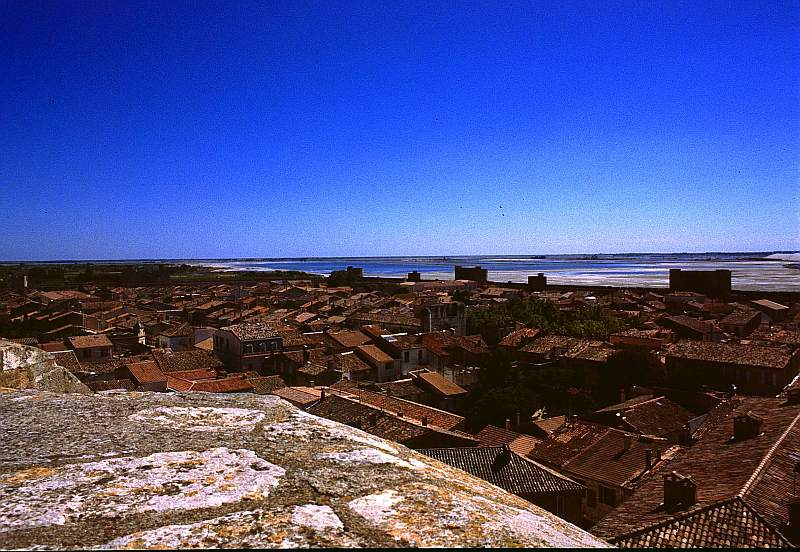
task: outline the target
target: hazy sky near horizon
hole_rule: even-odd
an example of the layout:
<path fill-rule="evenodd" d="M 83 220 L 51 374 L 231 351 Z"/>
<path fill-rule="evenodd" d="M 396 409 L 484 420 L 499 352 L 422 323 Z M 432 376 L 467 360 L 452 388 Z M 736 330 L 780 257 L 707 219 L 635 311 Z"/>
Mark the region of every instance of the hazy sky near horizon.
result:
<path fill-rule="evenodd" d="M 382 2 L 169 2 L 2 2 L 0 15 L 0 260 L 396 255 L 535 254 L 555 253 L 797 250 L 800 241 L 800 2 L 403 2 L 391 7 Z"/>

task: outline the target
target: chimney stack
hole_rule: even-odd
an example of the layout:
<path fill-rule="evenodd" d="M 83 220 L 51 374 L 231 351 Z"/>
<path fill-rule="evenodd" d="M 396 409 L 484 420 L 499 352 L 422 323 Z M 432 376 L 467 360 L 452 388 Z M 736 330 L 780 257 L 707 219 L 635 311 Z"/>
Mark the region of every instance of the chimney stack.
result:
<path fill-rule="evenodd" d="M 690 476 L 684 476 L 673 470 L 670 474 L 664 475 L 664 504 L 666 508 L 674 508 L 679 507 L 686 508 L 696 503 L 696 494 L 697 486 Z"/>
<path fill-rule="evenodd" d="M 422 416 L 421 423 L 422 426 L 427 426 L 428 424 L 428 420 L 427 416 Z"/>
<path fill-rule="evenodd" d="M 518 429 L 521 425 L 521 413 L 518 409 L 516 412 L 516 426 Z"/>
<path fill-rule="evenodd" d="M 788 502 L 787 506 L 788 512 L 788 524 L 790 529 L 796 534 L 800 533 L 800 499 L 795 499 Z"/>
<path fill-rule="evenodd" d="M 747 413 L 734 416 L 734 439 L 738 441 L 756 437 L 761 434 L 761 430 L 763 419 L 751 411 L 748 411 Z"/>
<path fill-rule="evenodd" d="M 505 421 L 505 429 L 510 430 L 511 428 L 511 421 L 508 417 Z"/>
<path fill-rule="evenodd" d="M 321 389 L 321 393 L 320 397 L 322 401 L 323 400 L 326 398 L 326 392 L 324 388 Z"/>
<path fill-rule="evenodd" d="M 310 353 L 308 345 L 304 345 L 303 348 L 303 360 L 304 362 L 308 362 L 310 358 Z"/>
<path fill-rule="evenodd" d="M 652 467 L 652 451 L 648 448 L 645 452 L 645 471 L 649 471 Z"/>
<path fill-rule="evenodd" d="M 631 448 L 632 438 L 630 434 L 625 433 L 623 437 L 623 451 L 627 451 Z"/>

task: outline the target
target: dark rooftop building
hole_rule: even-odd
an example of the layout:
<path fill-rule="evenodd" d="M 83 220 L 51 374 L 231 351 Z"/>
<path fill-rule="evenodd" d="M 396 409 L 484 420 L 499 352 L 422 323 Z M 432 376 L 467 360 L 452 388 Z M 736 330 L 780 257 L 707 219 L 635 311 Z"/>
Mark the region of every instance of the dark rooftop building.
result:
<path fill-rule="evenodd" d="M 468 280 L 480 282 L 488 282 L 488 269 L 483 269 L 479 266 L 473 267 L 463 267 L 457 264 L 454 269 L 455 280 Z"/>
<path fill-rule="evenodd" d="M 680 269 L 670 269 L 669 277 L 670 285 L 670 290 L 677 291 L 692 291 L 702 293 L 710 297 L 721 298 L 725 298 L 729 296 L 731 291 L 731 270 L 695 271 L 687 271 Z"/>
<path fill-rule="evenodd" d="M 580 503 L 585 491 L 584 486 L 544 466 L 514 453 L 507 445 L 493 447 L 417 449 L 422 453 L 444 463 L 462 470 L 542 507 L 563 518 L 576 523 L 580 520 Z"/>
<path fill-rule="evenodd" d="M 778 392 L 791 382 L 800 367 L 800 353 L 788 346 L 765 346 L 752 344 L 704 342 L 687 340 L 668 345 L 665 353 L 667 374 L 669 381 L 676 386 L 687 388 L 696 388 L 707 385 L 726 392 L 733 383 L 739 389 L 761 394 L 773 394 Z"/>
<path fill-rule="evenodd" d="M 800 403 L 782 398 L 735 397 L 717 408 L 723 415 L 713 417 L 696 444 L 678 453 L 667 463 L 647 476 L 632 497 L 596 525 L 592 532 L 622 547 L 654 546 L 659 547 L 787 547 L 792 534 L 792 505 L 796 499 L 797 448 L 800 443 Z"/>

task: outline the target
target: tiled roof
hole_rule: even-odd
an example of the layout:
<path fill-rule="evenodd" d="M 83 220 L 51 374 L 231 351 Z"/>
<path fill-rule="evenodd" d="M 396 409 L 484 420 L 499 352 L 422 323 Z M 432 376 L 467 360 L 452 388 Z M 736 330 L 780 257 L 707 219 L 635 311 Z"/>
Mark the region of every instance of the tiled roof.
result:
<path fill-rule="evenodd" d="M 575 347 L 565 353 L 564 357 L 599 362 L 605 362 L 618 350 L 603 344 L 593 344 L 587 343 Z"/>
<path fill-rule="evenodd" d="M 254 387 L 247 379 L 236 376 L 212 380 L 195 381 L 190 389 L 192 391 L 218 393 L 253 391 Z"/>
<path fill-rule="evenodd" d="M 271 394 L 278 396 L 296 405 L 303 407 L 315 402 L 319 400 L 319 396 L 301 390 L 294 387 L 286 387 L 273 390 Z"/>
<path fill-rule="evenodd" d="M 201 350 L 192 350 L 176 352 L 168 350 L 158 349 L 153 349 L 152 354 L 162 371 L 166 373 L 171 372 L 202 369 L 206 369 L 215 370 L 223 367 L 223 363 L 212 353 Z"/>
<path fill-rule="evenodd" d="M 448 430 L 455 428 L 463 423 L 464 417 L 414 402 L 395 397 L 391 397 L 363 389 L 351 389 L 345 392 L 362 402 L 395 414 L 402 413 L 402 417 L 408 418 L 421 422 L 424 416 L 427 420 L 427 424 Z M 331 393 L 343 393 L 340 391 L 334 391 Z"/>
<path fill-rule="evenodd" d="M 479 432 L 475 436 L 479 441 L 479 447 L 493 447 L 507 445 L 515 453 L 526 457 L 542 440 L 535 437 L 519 433 L 506 429 L 490 425 L 487 425 Z"/>
<path fill-rule="evenodd" d="M 127 366 L 134 380 L 141 385 L 156 383 L 166 383 L 166 377 L 155 361 L 144 361 L 142 362 L 130 363 Z"/>
<path fill-rule="evenodd" d="M 217 373 L 214 369 L 197 369 L 178 371 L 170 372 L 169 375 L 173 377 L 191 381 L 206 379 L 214 379 L 217 377 Z"/>
<path fill-rule="evenodd" d="M 357 347 L 358 350 L 369 358 L 373 360 L 378 363 L 391 363 L 394 359 L 380 349 L 374 345 L 361 345 Z"/>
<path fill-rule="evenodd" d="M 8 339 L 8 341 L 22 345 L 38 347 L 38 339 L 35 337 L 20 337 Z"/>
<path fill-rule="evenodd" d="M 87 382 L 86 385 L 93 391 L 97 392 L 115 390 L 119 390 L 136 391 L 136 384 L 131 379 L 123 379 L 121 380 L 115 380 L 97 381 Z"/>
<path fill-rule="evenodd" d="M 455 397 L 467 394 L 467 390 L 465 389 L 436 372 L 420 372 L 418 375 L 419 379 L 435 390 L 435 392 L 446 397 Z"/>
<path fill-rule="evenodd" d="M 534 460 L 555 466 L 561 466 L 601 438 L 606 433 L 612 430 L 608 427 L 579 420 L 566 422 L 557 429 L 551 433 L 549 437 L 533 450 L 529 457 Z"/>
<path fill-rule="evenodd" d="M 651 467 L 657 463 L 656 449 L 662 451 L 662 459 L 669 457 L 675 450 L 662 440 L 655 440 L 628 434 L 622 431 L 612 429 L 563 464 L 562 469 L 579 477 L 602 482 L 611 486 L 632 488 L 640 477 L 645 474 L 647 469 L 646 458 L 647 450 L 651 451 Z"/>
<path fill-rule="evenodd" d="M 125 366 L 125 361 L 122 359 L 110 359 L 105 361 L 82 364 L 81 367 L 81 371 L 97 374 L 106 374 L 111 373 Z"/>
<path fill-rule="evenodd" d="M 327 363 L 323 363 L 307 362 L 298 368 L 297 372 L 310 376 L 316 376 L 323 373 L 331 371 L 333 369 L 328 367 Z"/>
<path fill-rule="evenodd" d="M 682 429 L 688 422 L 697 417 L 693 413 L 667 398 L 662 396 L 653 398 L 630 405 L 619 405 L 619 408 L 609 407 L 597 412 L 619 412 L 624 425 L 637 433 L 645 435 L 666 436 Z"/>
<path fill-rule="evenodd" d="M 352 348 L 369 343 L 372 339 L 370 337 L 359 331 L 345 331 L 333 333 L 329 333 L 328 336 L 345 348 Z"/>
<path fill-rule="evenodd" d="M 69 350 L 62 341 L 52 341 L 50 342 L 44 342 L 37 345 L 36 346 L 41 349 L 48 352 L 57 352 Z"/>
<path fill-rule="evenodd" d="M 683 327 L 702 334 L 712 333 L 713 325 L 695 318 L 683 315 L 678 315 L 676 316 L 668 316 L 664 317 L 664 321 L 672 325 Z"/>
<path fill-rule="evenodd" d="M 390 412 L 382 411 L 378 407 L 361 402 L 350 396 L 341 396 L 332 392 L 323 399 L 309 408 L 309 412 L 338 422 L 357 427 L 371 434 L 409 446 L 417 442 L 439 442 L 443 439 L 449 442 L 455 442 L 460 446 L 475 446 L 475 441 L 472 436 L 460 432 L 450 431 L 428 425 L 424 426 L 419 422 L 405 417 L 401 418 Z"/>
<path fill-rule="evenodd" d="M 626 502 L 599 522 L 591 531 L 606 538 L 617 538 L 630 533 L 632 528 L 648 527 L 679 518 L 684 512 L 668 511 L 663 508 L 663 475 L 672 471 L 691 477 L 697 486 L 695 506 L 700 508 L 738 497 L 776 530 L 788 521 L 787 503 L 793 498 L 794 472 L 796 462 L 792 456 L 800 444 L 800 405 L 787 403 L 784 398 L 750 397 L 736 397 L 721 404 L 709 416 L 716 423 L 703 429 L 697 442 L 673 457 L 669 462 L 643 479 L 639 488 Z M 733 420 L 735 413 L 741 411 L 751 412 L 762 419 L 760 435 L 745 439 L 733 439 Z M 702 532 L 702 524 L 696 530 Z"/>
<path fill-rule="evenodd" d="M 545 354 L 550 352 L 554 349 L 565 349 L 568 351 L 576 349 L 580 346 L 585 346 L 588 342 L 574 337 L 559 335 L 548 335 L 537 338 L 521 349 L 524 352 L 539 354 Z"/>
<path fill-rule="evenodd" d="M 374 385 L 381 393 L 400 398 L 408 398 L 413 401 L 413 397 L 417 397 L 425 393 L 424 391 L 416 385 L 412 379 L 408 378 L 409 379 L 398 380 L 390 382 L 378 383 Z"/>
<path fill-rule="evenodd" d="M 666 357 L 672 357 L 693 360 L 775 368 L 784 368 L 790 361 L 793 355 L 791 348 L 762 346 L 750 344 L 705 342 L 685 340 L 667 346 Z"/>
<path fill-rule="evenodd" d="M 74 374 L 86 371 L 81 366 L 73 351 L 69 351 L 64 351 L 51 353 L 57 364 L 65 369 Z"/>
<path fill-rule="evenodd" d="M 566 417 L 562 415 L 563 416 L 557 416 L 536 420 L 532 423 L 544 432 L 548 434 L 552 433 L 562 426 L 566 420 Z"/>
<path fill-rule="evenodd" d="M 160 335 L 167 337 L 179 337 L 194 336 L 194 330 L 192 326 L 188 323 L 183 323 L 182 325 L 174 326 L 160 332 Z"/>
<path fill-rule="evenodd" d="M 770 310 L 779 311 L 787 310 L 791 307 L 765 299 L 760 300 L 755 300 L 751 302 L 754 306 L 755 305 L 766 308 Z"/>
<path fill-rule="evenodd" d="M 278 375 L 272 375 L 274 376 L 258 377 L 251 377 L 247 379 L 254 386 L 254 392 L 258 394 L 270 394 L 274 391 L 286 387 L 284 380 Z"/>
<path fill-rule="evenodd" d="M 271 325 L 261 322 L 248 322 L 224 327 L 221 329 L 232 332 L 240 341 L 263 339 L 278 337 L 278 333 Z"/>
<path fill-rule="evenodd" d="M 355 353 L 350 352 L 346 353 L 336 354 L 331 357 L 335 368 L 343 372 L 364 372 L 373 370 L 374 369 L 355 354 Z"/>
<path fill-rule="evenodd" d="M 112 347 L 113 345 L 107 336 L 103 334 L 99 334 L 97 335 L 90 335 L 69 337 L 68 340 L 74 349 L 80 349 L 98 347 Z"/>
<path fill-rule="evenodd" d="M 745 325 L 751 322 L 754 318 L 758 318 L 762 315 L 759 311 L 753 310 L 737 310 L 726 316 L 720 320 L 720 324 L 729 325 Z"/>
<path fill-rule="evenodd" d="M 793 546 L 786 538 L 771 526 L 739 497 L 735 497 L 692 510 L 663 522 L 639 529 L 612 539 L 611 543 L 622 548 L 788 548 Z"/>
<path fill-rule="evenodd" d="M 507 491 L 519 495 L 536 495 L 546 493 L 583 492 L 585 488 L 578 483 L 542 465 L 527 459 L 502 446 L 494 447 L 422 449 L 418 451 L 441 462 L 465 471 Z"/>

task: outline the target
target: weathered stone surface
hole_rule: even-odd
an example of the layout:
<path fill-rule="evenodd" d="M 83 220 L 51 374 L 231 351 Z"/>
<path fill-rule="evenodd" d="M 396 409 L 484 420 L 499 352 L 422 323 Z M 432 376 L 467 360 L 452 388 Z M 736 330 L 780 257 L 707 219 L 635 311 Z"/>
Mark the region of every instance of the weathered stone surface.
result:
<path fill-rule="evenodd" d="M 47 390 L 62 393 L 91 393 L 91 390 L 66 369 L 57 365 L 53 355 L 35 347 L 25 346 L 0 339 L 0 387 L 6 387 L 20 389 L 36 389 Z"/>
<path fill-rule="evenodd" d="M 108 392 L 91 395 L 66 395 L 34 390 L 9 390 L 0 395 L 0 548 L 72 548 L 374 546 L 605 546 L 603 542 L 564 521 L 479 479 L 364 432 L 307 414 L 276 397 L 252 395 L 178 394 Z"/>

